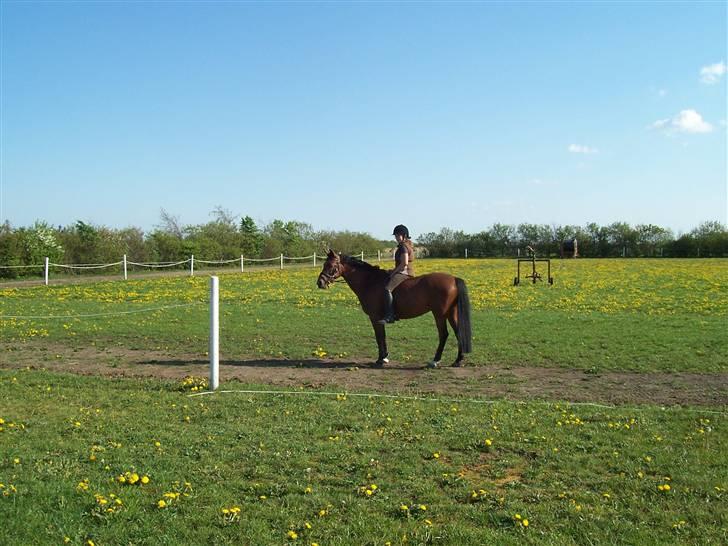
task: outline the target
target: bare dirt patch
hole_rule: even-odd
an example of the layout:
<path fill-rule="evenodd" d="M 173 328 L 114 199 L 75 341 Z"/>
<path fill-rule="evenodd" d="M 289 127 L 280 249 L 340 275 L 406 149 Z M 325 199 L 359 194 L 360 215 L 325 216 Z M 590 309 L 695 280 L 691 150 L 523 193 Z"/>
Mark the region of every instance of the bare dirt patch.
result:
<path fill-rule="evenodd" d="M 345 362 L 320 360 L 227 360 L 221 362 L 220 372 L 221 384 L 233 379 L 246 383 L 284 387 L 304 387 L 354 392 L 380 392 L 404 394 L 431 394 L 515 400 L 541 400 L 602 403 L 611 405 L 640 404 L 728 407 L 728 373 L 641 373 L 619 372 L 592 373 L 571 369 L 535 367 L 525 363 L 521 366 L 476 365 L 460 368 L 444 367 L 432 370 L 414 364 L 392 363 L 382 368 L 372 368 L 369 361 L 351 359 Z M 136 351 L 119 348 L 95 348 L 71 349 L 67 347 L 0 344 L 0 368 L 38 368 L 89 375 L 120 377 L 150 377 L 164 379 L 180 379 L 187 375 L 208 376 L 208 362 L 199 355 L 183 355 L 149 351 Z"/>

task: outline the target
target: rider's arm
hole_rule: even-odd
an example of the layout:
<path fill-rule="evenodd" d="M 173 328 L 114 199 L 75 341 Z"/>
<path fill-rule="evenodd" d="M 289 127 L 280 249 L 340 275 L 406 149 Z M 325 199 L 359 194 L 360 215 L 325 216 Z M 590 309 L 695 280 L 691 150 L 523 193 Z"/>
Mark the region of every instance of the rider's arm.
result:
<path fill-rule="evenodd" d="M 403 252 L 399 254 L 398 262 L 394 268 L 389 275 L 392 276 L 398 273 L 402 273 L 407 267 L 409 261 L 409 257 L 407 252 Z"/>

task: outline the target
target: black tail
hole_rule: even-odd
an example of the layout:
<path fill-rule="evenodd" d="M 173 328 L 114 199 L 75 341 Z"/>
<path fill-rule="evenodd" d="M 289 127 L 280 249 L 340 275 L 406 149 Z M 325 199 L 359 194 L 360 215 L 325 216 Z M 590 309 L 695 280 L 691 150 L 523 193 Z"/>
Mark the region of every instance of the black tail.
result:
<path fill-rule="evenodd" d="M 457 300 L 457 310 L 458 314 L 457 329 L 457 334 L 460 350 L 464 353 L 470 353 L 472 349 L 471 321 L 470 316 L 470 303 L 467 288 L 464 280 L 456 277 L 456 284 L 458 293 Z"/>

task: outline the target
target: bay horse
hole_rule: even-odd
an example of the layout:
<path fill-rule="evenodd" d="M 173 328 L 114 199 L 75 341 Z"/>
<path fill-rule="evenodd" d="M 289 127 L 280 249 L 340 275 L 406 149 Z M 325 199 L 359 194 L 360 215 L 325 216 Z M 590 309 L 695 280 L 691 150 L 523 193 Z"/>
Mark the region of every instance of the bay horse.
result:
<path fill-rule="evenodd" d="M 425 275 L 412 277 L 399 285 L 394 292 L 394 308 L 397 319 L 410 319 L 431 311 L 435 319 L 439 337 L 439 343 L 433 359 L 427 366 L 436 368 L 439 364 L 448 335 L 447 322 L 449 322 L 458 340 L 458 354 L 453 366 L 461 366 L 465 353 L 470 353 L 472 348 L 470 316 L 470 304 L 465 281 L 445 273 L 430 273 Z M 368 315 L 374 330 L 378 347 L 378 358 L 374 366 L 380 367 L 389 362 L 386 340 L 385 325 L 378 322 L 384 315 L 384 288 L 389 276 L 387 271 L 356 258 L 329 250 L 327 257 L 317 281 L 317 286 L 321 289 L 327 288 L 341 276 L 359 299 L 363 311 Z"/>

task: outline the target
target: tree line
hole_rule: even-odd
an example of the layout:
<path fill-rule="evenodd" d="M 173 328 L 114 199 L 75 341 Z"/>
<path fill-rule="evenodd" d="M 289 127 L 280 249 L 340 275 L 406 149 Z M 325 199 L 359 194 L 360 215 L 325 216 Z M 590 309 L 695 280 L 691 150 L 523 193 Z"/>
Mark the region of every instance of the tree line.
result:
<path fill-rule="evenodd" d="M 322 256 L 330 247 L 349 254 L 372 254 L 392 243 L 377 240 L 369 234 L 351 231 L 315 230 L 306 222 L 277 220 L 259 226 L 250 216 L 238 217 L 219 207 L 212 212 L 212 221 L 198 225 L 182 225 L 178 218 L 162 209 L 159 224 L 148 233 L 137 227 L 118 229 L 95 225 L 79 220 L 67 226 L 54 227 L 43 221 L 36 221 L 33 226 L 14 228 L 7 222 L 0 226 L 0 266 L 42 265 L 46 256 L 54 264 L 101 264 L 118 262 L 123 255 L 136 262 L 176 262 L 188 259 L 191 255 L 204 260 L 222 260 L 239 259 L 242 254 L 247 258 L 270 258 L 279 256 L 302 257 L 317 253 Z M 0 268 L 0 277 L 13 278 L 26 274 L 22 269 Z"/>
<path fill-rule="evenodd" d="M 579 257 L 728 257 L 728 230 L 725 225 L 715 221 L 707 221 L 689 232 L 676 237 L 671 230 L 650 224 L 631 225 L 623 222 L 616 222 L 604 227 L 592 222 L 584 226 L 554 226 L 524 223 L 515 226 L 497 223 L 482 232 L 471 234 L 444 228 L 438 233 L 426 233 L 417 239 L 418 244 L 426 248 L 430 257 L 464 257 L 466 249 L 469 257 L 512 257 L 525 254 L 527 245 L 534 248 L 538 256 L 559 256 L 563 242 L 576 239 Z"/>
<path fill-rule="evenodd" d="M 364 232 L 315 230 L 309 223 L 276 219 L 259 227 L 250 216 L 238 217 L 219 207 L 212 212 L 210 222 L 198 225 L 182 225 L 178 218 L 162 210 L 159 224 L 148 233 L 137 227 L 118 229 L 94 225 L 80 220 L 67 226 L 54 227 L 39 220 L 33 226 L 14 228 L 7 222 L 0 226 L 0 266 L 40 265 L 47 256 L 52 263 L 75 264 L 101 264 L 118 262 L 123 254 L 138 262 L 174 262 L 186 260 L 192 255 L 205 260 L 227 260 L 239 258 L 241 254 L 248 258 L 271 258 L 281 255 L 299 257 L 325 253 L 330 247 L 344 253 L 357 254 L 363 251 L 370 255 L 393 246 L 393 241 L 381 241 Z M 562 241 L 576 239 L 580 257 L 728 257 L 728 228 L 719 222 L 709 221 L 686 233 L 676 237 L 671 230 L 650 224 L 633 226 L 621 221 L 603 227 L 593 223 L 582 226 L 557 226 L 523 223 L 516 226 L 497 223 L 483 231 L 471 234 L 446 228 L 415 237 L 415 243 L 419 253 L 433 257 L 464 257 L 466 252 L 471 257 L 512 257 L 525 254 L 526 247 L 531 245 L 539 256 L 558 256 Z M 22 269 L 0 268 L 0 277 L 12 278 L 24 274 Z"/>

